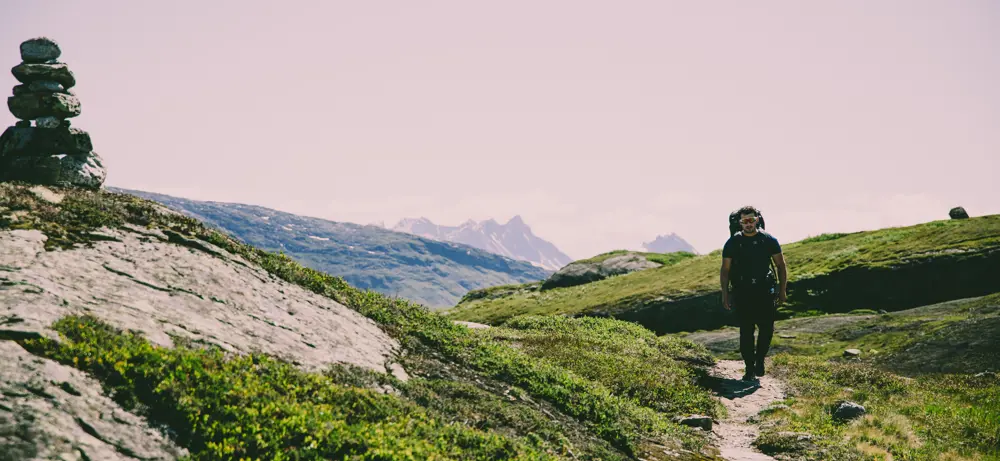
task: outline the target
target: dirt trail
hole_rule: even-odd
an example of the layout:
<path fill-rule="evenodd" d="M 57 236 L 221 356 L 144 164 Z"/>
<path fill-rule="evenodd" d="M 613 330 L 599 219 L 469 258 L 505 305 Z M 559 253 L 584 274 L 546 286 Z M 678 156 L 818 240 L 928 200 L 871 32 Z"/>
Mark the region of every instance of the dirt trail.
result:
<path fill-rule="evenodd" d="M 722 456 L 728 461 L 746 461 L 773 460 L 775 459 L 754 449 L 751 444 L 758 435 L 758 427 L 752 423 L 748 423 L 747 419 L 784 398 L 785 390 L 782 382 L 766 374 L 754 382 L 745 382 L 740 380 L 744 371 L 743 361 L 729 360 L 719 360 L 709 373 L 716 378 L 715 394 L 728 410 L 728 417 L 713 426 L 713 432 Z"/>

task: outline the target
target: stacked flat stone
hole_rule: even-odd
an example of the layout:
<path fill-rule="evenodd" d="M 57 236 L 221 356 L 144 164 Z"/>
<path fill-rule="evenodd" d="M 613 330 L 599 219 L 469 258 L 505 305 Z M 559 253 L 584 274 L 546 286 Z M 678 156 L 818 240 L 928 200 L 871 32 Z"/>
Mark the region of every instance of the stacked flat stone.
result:
<path fill-rule="evenodd" d="M 36 184 L 100 189 L 106 177 L 106 171 L 99 155 L 94 151 L 89 134 L 81 129 L 71 127 L 68 119 L 80 115 L 82 105 L 70 89 L 77 82 L 66 64 L 58 61 L 61 51 L 57 43 L 50 39 L 42 37 L 28 40 L 20 44 L 22 63 L 12 68 L 13 75 L 21 84 L 13 87 L 13 96 L 7 98 L 8 109 L 20 121 L 0 135 L 0 181 L 21 181 Z"/>

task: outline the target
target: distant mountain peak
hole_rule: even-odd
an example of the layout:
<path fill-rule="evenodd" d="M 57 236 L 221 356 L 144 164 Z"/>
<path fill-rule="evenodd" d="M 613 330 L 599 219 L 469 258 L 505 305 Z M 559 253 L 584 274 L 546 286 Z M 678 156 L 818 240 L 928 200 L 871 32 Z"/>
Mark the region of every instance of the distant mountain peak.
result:
<path fill-rule="evenodd" d="M 519 227 L 527 227 L 526 223 L 525 223 L 520 215 L 514 215 L 506 224 L 506 226 Z"/>
<path fill-rule="evenodd" d="M 681 251 L 695 253 L 697 253 L 693 246 L 674 232 L 657 236 L 652 242 L 645 242 L 641 245 L 645 251 L 657 253 L 668 253 Z"/>
<path fill-rule="evenodd" d="M 412 218 L 402 220 L 393 230 L 414 234 L 443 241 L 461 243 L 490 252 L 515 259 L 529 262 L 539 267 L 555 271 L 573 261 L 549 242 L 534 235 L 520 215 L 515 215 L 504 224 L 499 224 L 495 219 L 491 218 L 478 222 L 470 219 L 457 226 L 445 226 L 433 224 L 429 221 L 416 225 L 412 224 Z"/>

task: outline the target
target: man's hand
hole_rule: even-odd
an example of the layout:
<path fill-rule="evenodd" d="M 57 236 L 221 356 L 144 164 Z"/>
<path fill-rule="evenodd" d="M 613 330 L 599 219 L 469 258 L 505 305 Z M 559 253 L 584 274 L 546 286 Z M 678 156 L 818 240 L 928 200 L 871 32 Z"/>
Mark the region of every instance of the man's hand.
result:
<path fill-rule="evenodd" d="M 781 305 L 785 303 L 787 299 L 786 291 L 785 290 L 781 290 L 779 291 L 778 300 L 778 304 Z"/>
<path fill-rule="evenodd" d="M 731 310 L 729 299 L 728 287 L 729 283 L 729 274 L 732 262 L 732 258 L 723 258 L 722 264 L 720 270 L 720 286 L 722 295 L 723 305 L 726 310 Z"/>

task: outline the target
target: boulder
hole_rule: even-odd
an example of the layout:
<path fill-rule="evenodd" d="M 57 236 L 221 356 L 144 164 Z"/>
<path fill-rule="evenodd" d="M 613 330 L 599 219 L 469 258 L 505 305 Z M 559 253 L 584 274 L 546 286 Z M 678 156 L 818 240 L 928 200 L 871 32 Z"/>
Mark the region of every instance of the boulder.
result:
<path fill-rule="evenodd" d="M 22 181 L 33 184 L 80 187 L 90 189 L 97 189 L 101 187 L 107 174 L 101 158 L 95 151 L 81 155 L 17 156 L 3 158 L 3 165 L 0 165 L 0 180 L 9 181 Z"/>
<path fill-rule="evenodd" d="M 592 282 L 616 275 L 621 275 L 637 271 L 661 266 L 661 264 L 650 261 L 640 254 L 636 253 L 627 253 L 620 255 L 616 255 L 598 262 L 582 261 L 568 264 L 548 278 L 542 285 L 543 289 L 574 286 Z"/>
<path fill-rule="evenodd" d="M 8 127 L 0 137 L 0 158 L 15 155 L 27 155 L 31 156 L 61 154 L 85 154 L 91 152 L 93 148 L 90 136 L 86 131 L 76 128 L 61 127 L 50 129 L 34 127 Z"/>
<path fill-rule="evenodd" d="M 800 432 L 781 431 L 774 433 L 764 433 L 752 443 L 765 454 L 772 455 L 780 453 L 800 453 L 812 449 L 815 445 L 814 436 L 808 433 Z"/>
<path fill-rule="evenodd" d="M 62 119 L 79 116 L 81 112 L 81 104 L 76 96 L 60 93 L 28 93 L 15 96 L 8 97 L 8 107 L 11 113 L 16 117 L 23 120 L 33 120 L 41 117 L 50 116 Z"/>
<path fill-rule="evenodd" d="M 951 219 L 968 219 L 969 217 L 966 211 L 963 207 L 960 206 L 953 208 L 949 211 L 949 215 Z"/>
<path fill-rule="evenodd" d="M 846 349 L 843 354 L 844 357 L 859 357 L 861 353 L 862 352 L 858 349 Z"/>
<path fill-rule="evenodd" d="M 74 74 L 69 69 L 65 63 L 22 63 L 12 68 L 11 71 L 14 76 L 19 82 L 27 84 L 36 81 L 53 81 L 59 83 L 66 89 L 73 87 L 76 83 Z"/>
<path fill-rule="evenodd" d="M 40 37 L 24 41 L 20 45 L 20 53 L 22 61 L 29 63 L 44 63 L 58 59 L 61 54 L 61 50 L 56 42 L 46 37 Z"/>
<path fill-rule="evenodd" d="M 864 415 L 867 412 L 863 406 L 853 402 L 847 401 L 841 401 L 835 404 L 833 412 L 833 419 L 840 421 L 845 421 L 857 418 Z"/>
<path fill-rule="evenodd" d="M 711 417 L 703 415 L 690 415 L 692 416 L 682 417 L 678 416 L 673 418 L 674 422 L 682 425 L 700 428 L 706 431 L 711 431 L 713 422 Z"/>

